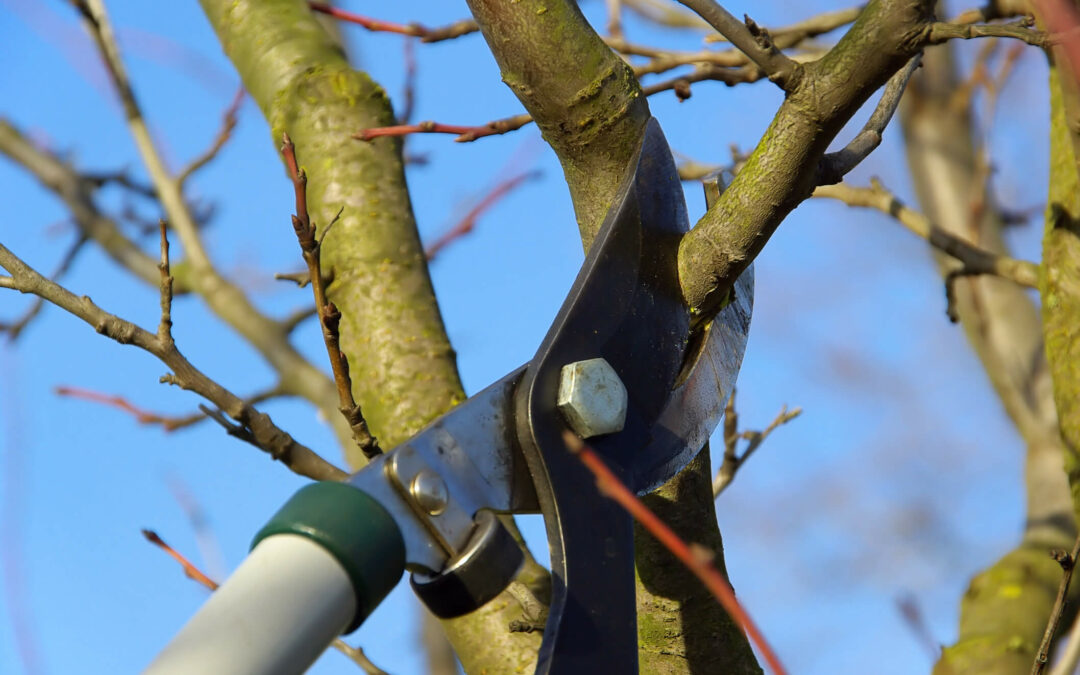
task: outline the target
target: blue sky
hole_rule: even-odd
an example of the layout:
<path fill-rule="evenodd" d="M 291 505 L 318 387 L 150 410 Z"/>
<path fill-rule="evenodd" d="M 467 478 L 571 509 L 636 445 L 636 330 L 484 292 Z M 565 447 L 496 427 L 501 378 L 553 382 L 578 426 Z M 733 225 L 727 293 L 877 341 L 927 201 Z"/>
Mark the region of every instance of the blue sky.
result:
<path fill-rule="evenodd" d="M 739 417 L 748 428 L 765 427 L 783 404 L 803 406 L 804 415 L 772 436 L 717 503 L 729 571 L 741 599 L 794 673 L 853 672 L 872 660 L 880 674 L 926 671 L 930 660 L 899 616 L 896 598 L 911 597 L 920 605 L 935 640 L 954 638 L 958 601 L 969 577 L 1013 545 L 1022 527 L 1022 447 L 961 334 L 944 316 L 944 294 L 925 245 L 884 216 L 813 201 L 793 212 L 758 259 L 755 317 L 739 387 Z M 303 481 L 208 423 L 174 434 L 139 425 L 121 411 L 54 395 L 65 384 L 118 394 L 158 412 L 188 412 L 199 401 L 156 381 L 166 370 L 150 356 L 98 337 L 84 324 L 50 307 L 14 345 L 0 345 L 0 473 L 5 591 L 0 594 L 0 673 L 121 673 L 143 667 L 207 595 L 138 532 L 147 526 L 214 572 L 175 493 L 188 492 L 206 514 L 226 570 L 239 563 L 255 530 Z M 581 248 L 561 170 L 534 128 L 463 145 L 435 135 L 411 138 L 408 151 L 429 156 L 408 177 L 422 237 L 431 242 L 509 171 L 543 171 L 489 211 L 472 234 L 454 243 L 432 265 L 432 275 L 466 388 L 472 394 L 531 357 L 581 263 Z M 67 3 L 3 0 L 0 4 L 0 111 L 35 139 L 87 171 L 143 170 L 91 45 Z M 265 122 L 248 100 L 234 137 L 216 162 L 192 179 L 193 194 L 216 207 L 206 238 L 215 262 L 268 312 L 281 317 L 311 301 L 309 293 L 272 280 L 272 272 L 296 270 L 300 261 L 289 222 L 291 196 Z M 151 128 L 174 169 L 208 146 L 238 81 L 196 4 L 117 1 L 108 4 Z M 673 148 L 703 162 L 725 162 L 731 145 L 752 149 L 782 97 L 767 83 L 730 88 L 703 82 L 685 104 L 663 94 L 649 101 Z M 418 46 L 417 119 L 475 124 L 521 111 L 478 35 L 440 44 Z M 1031 51 L 1020 62 L 992 132 L 997 190 L 1009 207 L 1027 208 L 1044 201 L 1046 93 L 1042 57 Z M 0 240 L 40 271 L 51 270 L 74 235 L 63 206 L 13 163 L 0 158 L 0 199 L 9 206 Z M 266 365 L 193 299 L 177 299 L 175 340 L 191 361 L 238 393 L 253 392 L 272 381 Z M 404 583 L 349 641 L 394 674 L 421 673 L 415 599 Z M 91 247 L 80 256 L 64 284 L 115 313 L 150 327 L 157 323 L 157 291 L 137 282 Z M 400 101 L 403 38 L 344 27 L 355 60 Z M 279 424 L 335 461 L 341 461 L 327 427 L 304 404 L 278 400 L 263 406 Z M 467 14 L 463 2 L 352 3 L 345 7 L 391 20 L 439 25 Z M 874 174 L 905 197 L 910 193 L 896 128 L 889 128 L 884 144 L 850 179 L 860 185 Z M 830 5 L 726 3 L 734 14 L 750 10 L 763 25 L 789 23 Z M 692 48 L 700 39 L 627 22 L 634 40 Z M 1018 256 L 1038 257 L 1038 225 L 1012 232 Z M 319 336 L 309 325 L 295 341 L 315 363 L 325 361 Z M 329 652 L 313 673 L 355 672 L 342 656 Z M 23 312 L 28 299 L 0 292 L 0 319 Z M 541 521 L 535 516 L 523 520 L 535 552 L 545 556 Z M 686 185 L 692 221 L 704 210 L 699 186 Z M 115 210 L 124 204 L 120 193 L 106 191 L 102 204 Z M 588 2 L 586 13 L 602 26 L 602 2 Z M 20 641 L 37 655 L 29 666 L 20 657 Z"/>

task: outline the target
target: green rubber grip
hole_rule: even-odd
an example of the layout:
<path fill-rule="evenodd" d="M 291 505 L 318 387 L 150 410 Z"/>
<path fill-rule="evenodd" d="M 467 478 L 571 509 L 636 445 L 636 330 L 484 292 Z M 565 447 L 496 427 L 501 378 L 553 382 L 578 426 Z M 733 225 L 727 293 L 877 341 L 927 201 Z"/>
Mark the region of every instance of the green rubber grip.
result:
<path fill-rule="evenodd" d="M 326 481 L 307 485 L 294 494 L 255 536 L 251 548 L 267 537 L 280 534 L 297 534 L 313 540 L 333 556 L 347 573 L 356 596 L 356 616 L 344 633 L 349 633 L 356 629 L 396 585 L 405 570 L 405 547 L 401 533 L 393 519 L 384 507 L 366 493 L 345 483 Z"/>

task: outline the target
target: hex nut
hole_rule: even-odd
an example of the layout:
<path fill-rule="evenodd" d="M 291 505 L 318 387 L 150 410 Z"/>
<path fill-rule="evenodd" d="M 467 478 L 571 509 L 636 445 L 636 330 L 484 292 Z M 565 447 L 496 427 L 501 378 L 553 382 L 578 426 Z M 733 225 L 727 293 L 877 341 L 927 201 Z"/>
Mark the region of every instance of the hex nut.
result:
<path fill-rule="evenodd" d="M 564 365 L 561 369 L 557 405 L 571 429 L 584 439 L 620 431 L 624 428 L 628 402 L 627 390 L 618 375 L 604 358 L 594 358 Z"/>

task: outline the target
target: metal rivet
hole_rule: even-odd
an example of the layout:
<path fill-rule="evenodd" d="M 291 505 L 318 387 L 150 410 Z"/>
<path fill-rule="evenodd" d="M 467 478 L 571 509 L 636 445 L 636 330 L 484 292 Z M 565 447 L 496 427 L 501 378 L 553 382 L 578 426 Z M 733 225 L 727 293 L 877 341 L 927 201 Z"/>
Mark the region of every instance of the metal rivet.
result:
<path fill-rule="evenodd" d="M 449 499 L 448 489 L 442 478 L 433 471 L 425 469 L 415 475 L 410 486 L 410 491 L 419 506 L 430 515 L 436 516 L 443 512 L 447 507 Z"/>

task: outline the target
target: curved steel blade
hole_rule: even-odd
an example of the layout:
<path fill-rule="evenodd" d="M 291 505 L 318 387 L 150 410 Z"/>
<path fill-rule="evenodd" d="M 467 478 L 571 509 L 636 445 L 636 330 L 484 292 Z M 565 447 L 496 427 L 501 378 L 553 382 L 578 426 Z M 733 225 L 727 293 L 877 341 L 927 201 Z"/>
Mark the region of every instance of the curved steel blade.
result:
<path fill-rule="evenodd" d="M 639 461 L 635 464 L 634 487 L 638 494 L 644 494 L 658 487 L 676 474 L 692 460 L 703 447 L 723 417 L 725 407 L 738 375 L 745 352 L 753 307 L 754 269 L 751 264 L 736 281 L 731 301 L 708 326 L 699 343 L 697 354 L 689 358 L 690 368 L 681 378 L 653 429 L 647 446 L 640 452 Z"/>

